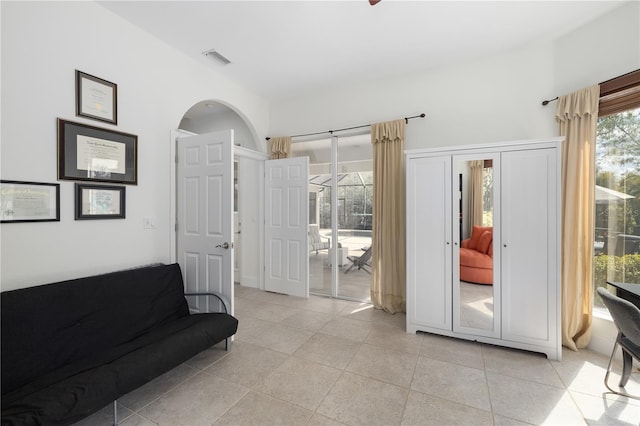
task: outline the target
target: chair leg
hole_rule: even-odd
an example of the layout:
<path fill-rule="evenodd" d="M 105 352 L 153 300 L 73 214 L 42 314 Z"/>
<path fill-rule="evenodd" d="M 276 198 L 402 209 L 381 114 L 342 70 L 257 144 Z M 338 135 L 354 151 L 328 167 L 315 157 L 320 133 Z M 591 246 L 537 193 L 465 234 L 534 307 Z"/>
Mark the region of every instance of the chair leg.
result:
<path fill-rule="evenodd" d="M 630 398 L 636 399 L 640 400 L 640 396 L 632 395 L 625 391 L 615 390 L 608 385 L 608 381 L 612 366 L 615 354 L 618 346 L 618 342 L 616 340 L 607 368 L 604 380 L 605 387 L 612 393 Z M 623 388 L 623 381 L 625 385 L 630 375 L 632 362 L 631 358 L 628 363 L 628 365 L 625 356 L 630 354 L 623 350 L 623 369 L 622 378 L 619 386 Z M 629 369 L 625 380 L 625 368 Z"/>
<path fill-rule="evenodd" d="M 624 387 L 627 383 L 630 377 L 631 373 L 633 360 L 631 355 L 622 347 L 623 363 L 623 368 L 620 381 L 619 383 L 619 387 Z"/>
<path fill-rule="evenodd" d="M 118 421 L 117 404 L 117 400 L 114 400 L 113 405 L 113 425 L 116 426 L 119 424 Z"/>
<path fill-rule="evenodd" d="M 613 361 L 618 345 L 617 341 L 616 341 L 608 364 L 604 380 L 605 387 L 610 391 L 614 393 L 618 393 L 618 392 L 614 390 L 608 385 L 608 381 L 612 366 Z"/>

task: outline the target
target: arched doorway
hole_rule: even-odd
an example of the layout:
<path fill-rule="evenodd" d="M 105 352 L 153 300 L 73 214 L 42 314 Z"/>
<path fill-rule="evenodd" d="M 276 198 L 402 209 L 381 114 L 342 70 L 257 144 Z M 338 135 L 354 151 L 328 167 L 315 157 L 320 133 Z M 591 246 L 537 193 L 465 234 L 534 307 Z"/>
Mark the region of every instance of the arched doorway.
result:
<path fill-rule="evenodd" d="M 231 106 L 220 101 L 212 100 L 204 100 L 195 104 L 186 111 L 179 125 L 179 129 L 187 131 L 196 134 L 203 134 L 221 130 L 234 129 L 234 144 L 254 151 L 265 152 L 264 145 L 258 141 L 256 133 L 248 119 L 240 112 Z"/>
<path fill-rule="evenodd" d="M 260 143 L 253 126 L 249 120 L 232 106 L 216 100 L 204 100 L 195 104 L 187 110 L 180 121 L 179 128 L 173 132 L 173 150 L 180 142 L 180 138 L 190 135 L 202 135 L 225 130 L 233 129 L 234 187 L 234 218 L 233 222 L 234 234 L 233 242 L 234 256 L 234 280 L 237 284 L 257 288 L 263 288 L 263 251 L 262 237 L 263 211 L 261 194 L 263 162 L 268 157 L 264 153 L 264 143 Z M 172 206 L 177 199 L 174 195 Z"/>

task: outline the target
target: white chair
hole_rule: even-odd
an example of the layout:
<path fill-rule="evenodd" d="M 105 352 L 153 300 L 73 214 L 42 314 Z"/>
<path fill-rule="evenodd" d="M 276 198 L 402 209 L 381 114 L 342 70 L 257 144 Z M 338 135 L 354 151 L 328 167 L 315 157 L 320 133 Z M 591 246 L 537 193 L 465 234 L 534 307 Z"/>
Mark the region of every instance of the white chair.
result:
<path fill-rule="evenodd" d="M 330 249 L 330 237 L 325 237 L 320 235 L 318 225 L 309 225 L 308 237 L 309 243 L 309 251 L 315 251 L 317 255 L 319 250 Z"/>

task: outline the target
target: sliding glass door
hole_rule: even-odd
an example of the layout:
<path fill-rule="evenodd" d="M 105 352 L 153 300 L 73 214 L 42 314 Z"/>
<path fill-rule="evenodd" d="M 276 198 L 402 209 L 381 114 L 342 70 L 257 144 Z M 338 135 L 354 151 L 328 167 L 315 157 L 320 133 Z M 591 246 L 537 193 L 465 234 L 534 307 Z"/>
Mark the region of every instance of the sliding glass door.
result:
<path fill-rule="evenodd" d="M 353 300 L 370 301 L 371 266 L 371 241 L 373 182 L 372 163 L 372 151 L 369 134 L 301 142 L 293 142 L 292 147 L 292 156 L 309 156 L 309 253 L 310 291 L 314 293 Z"/>

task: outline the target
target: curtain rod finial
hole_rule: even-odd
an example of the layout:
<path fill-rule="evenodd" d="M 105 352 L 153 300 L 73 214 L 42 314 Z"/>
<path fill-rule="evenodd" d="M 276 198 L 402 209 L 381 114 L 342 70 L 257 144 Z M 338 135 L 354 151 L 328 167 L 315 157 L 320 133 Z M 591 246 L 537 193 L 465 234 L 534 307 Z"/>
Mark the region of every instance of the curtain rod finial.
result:
<path fill-rule="evenodd" d="M 272 138 L 269 137 L 264 138 L 268 141 Z"/>

